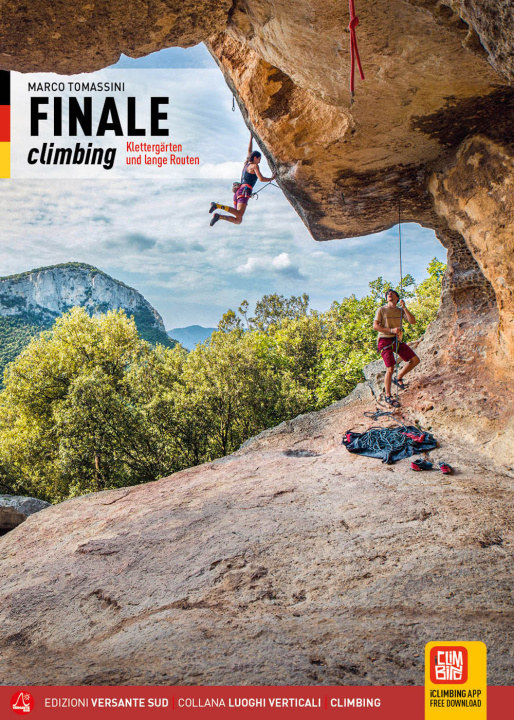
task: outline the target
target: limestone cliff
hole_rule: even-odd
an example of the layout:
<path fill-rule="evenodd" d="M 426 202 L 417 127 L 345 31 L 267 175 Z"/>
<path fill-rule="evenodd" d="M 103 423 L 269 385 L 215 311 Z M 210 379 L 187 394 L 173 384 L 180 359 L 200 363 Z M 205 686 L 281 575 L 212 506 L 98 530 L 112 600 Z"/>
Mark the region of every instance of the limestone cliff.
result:
<path fill-rule="evenodd" d="M 6 277 L 0 278 L 0 316 L 15 316 L 27 313 L 38 316 L 43 320 L 53 320 L 58 316 L 75 306 L 84 307 L 92 316 L 114 309 L 124 309 L 128 315 L 144 316 L 152 329 L 165 332 L 164 324 L 160 315 L 139 292 L 92 266 L 82 263 L 66 263 L 58 265 L 45 267 Z"/>
<path fill-rule="evenodd" d="M 151 343 L 159 343 L 170 348 L 177 343 L 166 335 L 161 316 L 139 292 L 90 265 L 72 262 L 37 269 L 0 279 L 0 334 L 2 341 L 0 352 L 0 388 L 5 367 L 15 359 L 33 337 L 50 328 L 61 314 L 75 306 L 83 307 L 90 315 L 97 315 L 115 309 L 123 309 L 129 317 L 133 317 L 141 337 Z"/>

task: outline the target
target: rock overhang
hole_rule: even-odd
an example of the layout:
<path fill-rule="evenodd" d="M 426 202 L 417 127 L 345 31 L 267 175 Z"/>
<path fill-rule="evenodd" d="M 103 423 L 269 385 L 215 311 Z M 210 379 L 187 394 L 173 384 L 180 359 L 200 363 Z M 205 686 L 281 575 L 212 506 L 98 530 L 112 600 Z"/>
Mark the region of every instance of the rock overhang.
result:
<path fill-rule="evenodd" d="M 512 325 L 510 304 L 493 277 L 495 266 L 505 267 L 511 250 L 512 231 L 507 231 L 507 243 L 483 242 L 488 232 L 480 216 L 466 217 L 468 202 L 477 192 L 488 193 L 484 177 L 478 173 L 478 190 L 471 184 L 468 194 L 451 200 L 445 179 L 469 143 L 478 138 L 490 152 L 491 162 L 503 158 L 498 177 L 505 193 L 510 187 L 514 113 L 513 20 L 509 0 L 357 0 L 357 37 L 366 79 L 357 81 L 354 102 L 349 94 L 349 15 L 347 3 L 322 0 L 314 6 L 306 0 L 250 0 L 187 2 L 167 0 L 150 5 L 139 1 L 104 0 L 94 5 L 46 2 L 28 5 L 17 0 L 3 11 L 0 44 L 0 65 L 8 69 L 71 72 L 96 70 L 114 62 L 121 52 L 138 57 L 174 44 L 185 47 L 205 41 L 236 97 L 246 121 L 278 175 L 278 183 L 316 240 L 331 240 L 375 233 L 397 224 L 401 200 L 402 221 L 414 221 L 433 229 L 458 263 L 451 268 L 447 287 L 456 291 L 451 298 L 457 308 L 465 294 L 455 289 L 473 276 L 482 296 L 492 297 L 501 310 L 500 322 L 491 320 L 491 336 L 499 330 L 503 336 Z M 495 205 L 495 225 L 512 228 L 512 207 Z M 512 338 L 499 344 L 502 348 L 512 347 Z M 464 233 L 463 245 L 454 233 Z"/>
<path fill-rule="evenodd" d="M 349 17 L 347 4 L 323 0 L 313 8 L 311 2 L 278 0 L 164 1 L 154 4 L 131 0 L 128 4 L 110 0 L 89 5 L 43 2 L 28 6 L 20 0 L 3 9 L 0 65 L 11 70 L 68 72 L 91 71 L 115 62 L 121 52 L 138 57 L 171 45 L 189 46 L 205 40 L 236 95 L 247 121 L 279 175 L 279 183 L 315 238 L 321 240 L 356 236 L 384 230 L 397 222 L 398 197 L 402 196 L 404 217 L 431 227 L 438 225 L 426 184 L 432 165 L 440 162 L 471 135 L 484 134 L 499 143 L 513 138 L 514 91 L 508 84 L 513 72 L 508 61 L 509 15 L 501 2 L 495 15 L 489 0 L 442 1 L 432 0 L 358 0 L 358 44 L 367 79 L 358 81 L 354 103 L 349 94 Z"/>

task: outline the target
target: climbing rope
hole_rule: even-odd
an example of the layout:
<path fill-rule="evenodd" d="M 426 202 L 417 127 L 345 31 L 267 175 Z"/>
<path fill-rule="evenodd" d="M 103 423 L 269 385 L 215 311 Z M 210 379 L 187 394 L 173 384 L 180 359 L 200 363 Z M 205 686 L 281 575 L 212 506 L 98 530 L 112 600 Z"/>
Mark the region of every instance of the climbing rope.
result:
<path fill-rule="evenodd" d="M 349 0 L 350 23 L 348 27 L 350 31 L 350 43 L 351 61 L 350 90 L 352 100 L 354 95 L 354 84 L 355 64 L 356 62 L 359 69 L 361 80 L 364 80 L 365 78 L 361 63 L 357 44 L 356 29 L 359 23 L 359 19 L 355 13 L 355 9 L 354 0 Z"/>
<path fill-rule="evenodd" d="M 402 255 L 401 232 L 401 194 L 398 200 L 398 217 L 399 239 L 399 254 L 400 276 L 400 294 L 403 295 L 403 283 L 402 260 Z"/>
<path fill-rule="evenodd" d="M 394 412 L 382 411 L 378 410 L 374 412 L 369 411 L 363 413 L 364 416 L 377 421 L 380 417 L 387 416 L 396 422 L 400 422 L 402 425 L 401 421 L 396 418 Z"/>
<path fill-rule="evenodd" d="M 399 243 L 399 256 L 400 278 L 400 299 L 402 299 L 403 293 L 403 282 L 402 259 L 401 229 L 401 196 L 398 197 L 398 221 Z M 398 393 L 399 395 L 398 374 L 399 361 L 396 357 L 395 370 L 396 397 L 396 401 L 399 405 Z M 403 327 L 403 310 L 401 307 L 400 329 L 400 333 L 402 333 Z M 398 340 L 398 335 L 396 335 L 395 342 L 395 353 L 398 354 L 399 341 Z"/>
<path fill-rule="evenodd" d="M 401 427 L 389 428 L 373 427 L 369 429 L 361 435 L 359 440 L 360 446 L 372 451 L 385 450 L 389 452 L 394 450 L 398 451 L 406 447 L 410 440 L 405 436 L 404 431 L 405 426 Z"/>
<path fill-rule="evenodd" d="M 364 416 L 375 419 L 383 416 L 387 416 L 399 424 L 392 427 L 372 427 L 362 433 L 355 432 L 350 430 L 344 433 L 342 442 L 349 452 L 365 455 L 371 457 L 381 458 L 384 463 L 391 464 L 403 458 L 409 457 L 413 454 L 428 451 L 437 447 L 437 442 L 431 434 L 413 425 L 406 425 L 400 420 L 394 418 L 393 413 L 382 411 L 374 412 L 365 412 Z"/>

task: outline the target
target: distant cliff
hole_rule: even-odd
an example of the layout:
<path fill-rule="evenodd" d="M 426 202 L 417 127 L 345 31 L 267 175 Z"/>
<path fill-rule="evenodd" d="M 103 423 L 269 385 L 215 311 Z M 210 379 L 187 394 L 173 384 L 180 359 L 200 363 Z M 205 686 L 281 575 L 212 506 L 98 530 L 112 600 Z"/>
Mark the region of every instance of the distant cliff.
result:
<path fill-rule="evenodd" d="M 90 265 L 70 262 L 63 264 L 40 268 L 0 279 L 0 316 L 14 316 L 29 313 L 39 315 L 43 319 L 52 321 L 72 307 L 77 306 L 83 307 L 93 315 L 120 308 L 137 319 L 140 315 L 149 327 L 164 333 L 165 329 L 161 316 L 139 292 Z"/>
<path fill-rule="evenodd" d="M 50 327 L 59 316 L 75 306 L 83 307 L 92 315 L 98 315 L 114 309 L 123 309 L 128 316 L 133 316 L 141 337 L 152 343 L 160 343 L 170 348 L 177 344 L 167 336 L 161 316 L 139 292 L 92 266 L 84 263 L 71 262 L 36 269 L 18 274 L 0 278 L 0 381 L 6 364 L 14 359 L 33 336 Z"/>

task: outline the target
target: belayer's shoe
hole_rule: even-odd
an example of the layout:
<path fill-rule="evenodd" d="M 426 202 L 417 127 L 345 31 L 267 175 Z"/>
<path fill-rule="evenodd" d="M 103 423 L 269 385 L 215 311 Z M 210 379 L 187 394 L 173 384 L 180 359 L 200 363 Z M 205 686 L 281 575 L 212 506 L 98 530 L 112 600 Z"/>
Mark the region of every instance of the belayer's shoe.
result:
<path fill-rule="evenodd" d="M 213 213 L 217 206 L 218 205 L 214 202 L 211 202 L 211 204 L 208 212 L 211 213 Z"/>
<path fill-rule="evenodd" d="M 212 226 L 220 219 L 220 215 L 217 213 L 216 212 L 210 222 L 210 226 Z"/>
<path fill-rule="evenodd" d="M 392 383 L 396 385 L 399 389 L 404 390 L 408 387 L 407 386 L 403 381 L 403 379 L 399 379 L 393 378 L 392 381 Z"/>
<path fill-rule="evenodd" d="M 432 469 L 433 465 L 430 461 L 427 461 L 420 459 L 411 462 L 411 469 L 417 471 L 425 470 L 429 470 Z"/>
<path fill-rule="evenodd" d="M 393 407 L 398 408 L 401 406 L 398 400 L 394 397 L 385 395 L 385 400 L 386 404 L 390 405 Z"/>
<path fill-rule="evenodd" d="M 439 467 L 442 473 L 445 474 L 452 474 L 453 472 L 453 468 L 447 463 L 443 462 L 439 462 Z"/>

